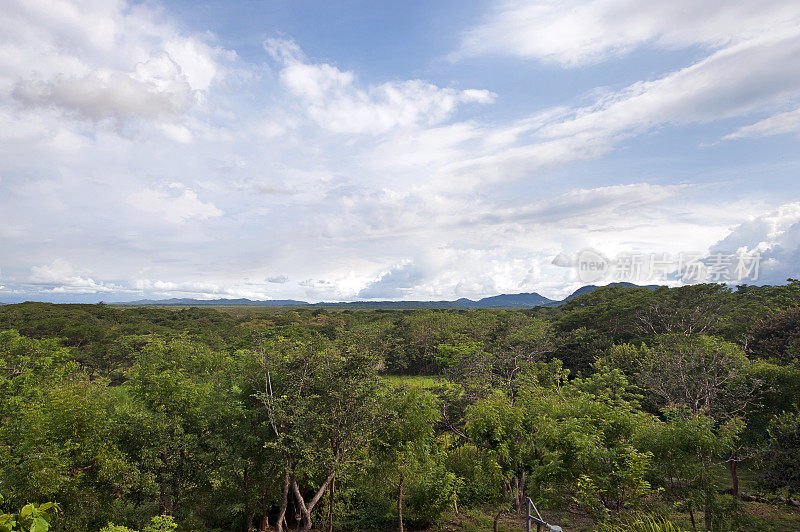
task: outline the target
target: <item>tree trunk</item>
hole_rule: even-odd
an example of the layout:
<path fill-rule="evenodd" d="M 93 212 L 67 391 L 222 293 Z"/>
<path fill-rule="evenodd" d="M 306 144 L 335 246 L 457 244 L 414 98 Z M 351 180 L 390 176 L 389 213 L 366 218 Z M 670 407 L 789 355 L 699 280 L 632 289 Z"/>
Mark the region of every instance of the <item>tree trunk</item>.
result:
<path fill-rule="evenodd" d="M 735 457 L 731 457 L 733 458 L 728 462 L 728 468 L 730 472 L 732 481 L 732 492 L 734 499 L 739 499 L 740 497 L 739 479 L 738 472 L 738 463 L 735 459 Z"/>
<path fill-rule="evenodd" d="M 708 476 L 709 472 L 711 469 L 711 458 L 705 457 L 703 461 L 705 465 L 705 471 L 702 475 L 702 483 L 704 490 L 704 519 L 706 530 L 710 532 L 712 529 L 712 522 L 713 518 L 711 514 L 711 497 Z"/>
<path fill-rule="evenodd" d="M 245 466 L 242 480 L 244 495 L 245 507 L 247 511 L 246 524 L 246 532 L 254 532 L 253 526 L 254 518 L 254 511 L 251 507 L 249 496 L 249 467 Z"/>
<path fill-rule="evenodd" d="M 284 532 L 284 528 L 285 516 L 287 510 L 288 502 L 288 498 L 290 483 L 290 474 L 288 468 L 286 469 L 283 489 L 282 496 L 282 502 L 280 511 L 277 519 L 276 526 L 278 532 Z"/>
<path fill-rule="evenodd" d="M 331 480 L 329 495 L 329 503 L 328 528 L 328 532 L 333 532 L 334 503 L 335 485 L 335 478 Z"/>
<path fill-rule="evenodd" d="M 311 513 L 316 505 L 319 501 L 330 483 L 334 478 L 335 472 L 331 472 L 307 505 L 300 491 L 299 487 L 293 475 L 292 474 L 291 482 L 295 498 L 300 508 L 302 524 L 300 530 L 306 532 L 310 531 L 312 526 Z"/>
<path fill-rule="evenodd" d="M 258 532 L 266 532 L 269 527 L 268 519 L 269 511 L 269 505 L 268 501 L 269 487 L 265 487 L 263 491 L 262 504 L 262 513 L 259 520 Z"/>
<path fill-rule="evenodd" d="M 398 528 L 399 532 L 404 532 L 403 520 L 402 507 L 403 489 L 404 477 L 402 473 L 399 480 L 398 489 L 397 507 L 398 511 Z"/>
<path fill-rule="evenodd" d="M 499 510 L 493 522 L 493 532 L 499 532 L 499 520 L 502 513 L 502 509 L 500 510 Z"/>
<path fill-rule="evenodd" d="M 520 501 L 519 478 L 515 476 L 513 479 L 513 504 L 514 508 L 517 513 L 521 513 Z"/>

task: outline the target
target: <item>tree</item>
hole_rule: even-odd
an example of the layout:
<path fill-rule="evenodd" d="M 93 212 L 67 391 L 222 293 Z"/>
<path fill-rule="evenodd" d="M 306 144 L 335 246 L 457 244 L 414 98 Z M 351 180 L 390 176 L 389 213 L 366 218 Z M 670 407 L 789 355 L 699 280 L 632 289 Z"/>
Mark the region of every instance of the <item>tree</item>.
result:
<path fill-rule="evenodd" d="M 707 415 L 720 424 L 743 419 L 748 415 L 761 396 L 762 382 L 749 371 L 750 363 L 739 346 L 714 337 L 706 336 L 672 335 L 659 335 L 653 348 L 643 346 L 637 350 L 630 345 L 613 348 L 607 360 L 610 364 L 635 372 L 635 382 L 647 391 L 646 398 L 656 410 L 676 406 L 685 408 L 693 415 Z M 738 446 L 732 447 L 726 461 L 732 480 L 734 497 L 739 497 L 738 464 L 749 455 L 743 439 Z"/>
<path fill-rule="evenodd" d="M 515 407 L 505 394 L 496 393 L 467 408 L 464 434 L 469 441 L 473 442 L 489 459 L 497 464 L 503 473 L 505 482 L 504 488 L 505 498 L 510 501 L 517 512 L 521 512 L 523 507 L 527 480 L 538 454 L 538 450 L 535 439 L 537 430 L 523 409 Z"/>
<path fill-rule="evenodd" d="M 130 475 L 134 468 L 116 444 L 110 412 L 113 399 L 103 381 L 91 382 L 74 362 L 70 352 L 53 341 L 28 339 L 12 331 L 0 332 L 0 365 L 7 373 L 0 375 L 0 483 L 10 504 L 19 507 L 32 500 L 58 500 L 65 511 L 64 527 L 81 529 L 100 526 L 106 517 L 103 512 L 113 505 L 117 494 L 126 490 L 134 483 Z"/>
<path fill-rule="evenodd" d="M 765 466 L 762 483 L 770 489 L 776 489 L 785 488 L 794 493 L 800 492 L 800 463 L 797 458 L 800 454 L 800 412 L 784 412 L 774 417 L 769 427 L 769 440 L 763 454 L 763 462 Z"/>
<path fill-rule="evenodd" d="M 745 415 L 759 396 L 761 382 L 751 378 L 747 371 L 749 362 L 740 347 L 714 337 L 704 336 L 663 335 L 658 337 L 655 347 L 641 349 L 636 374 L 636 381 L 651 393 L 658 407 L 670 405 L 683 405 L 694 413 L 706 413 L 721 421 Z"/>
<path fill-rule="evenodd" d="M 521 371 L 532 364 L 541 360 L 545 354 L 550 353 L 555 349 L 553 329 L 549 322 L 540 318 L 530 318 L 518 316 L 509 320 L 505 336 L 497 349 L 491 362 L 492 371 L 499 381 L 498 384 L 506 389 L 508 395 L 513 403 L 517 392 L 516 379 Z"/>
<path fill-rule="evenodd" d="M 627 341 L 665 334 L 714 334 L 726 325 L 734 299 L 729 288 L 721 284 L 699 284 L 672 288 L 663 286 L 652 290 L 641 287 L 604 287 L 570 300 L 564 307 L 565 313 L 559 324 L 563 331 L 582 327 L 608 331 L 616 341 Z"/>
<path fill-rule="evenodd" d="M 402 532 L 404 528 L 403 513 L 403 501 L 407 494 L 405 490 L 409 474 L 418 474 L 420 469 L 426 465 L 431 453 L 434 434 L 434 427 L 440 416 L 435 398 L 429 393 L 419 389 L 404 387 L 388 389 L 380 405 L 383 414 L 375 446 L 379 454 L 378 460 L 383 478 L 392 479 L 396 489 L 398 529 Z"/>
<path fill-rule="evenodd" d="M 526 375 L 520 395 L 520 402 L 535 418 L 534 425 L 538 430 L 537 439 L 551 454 L 550 464 L 538 474 L 537 485 L 560 484 L 575 493 L 574 498 L 588 511 L 600 519 L 617 515 L 655 494 L 647 479 L 653 455 L 638 443 L 642 433 L 650 431 L 657 420 L 638 410 L 638 395 L 622 372 L 600 365 L 596 366 L 596 373 L 585 379 L 566 380 L 567 372 L 561 369 L 560 361 L 553 361 L 548 364 L 538 364 Z"/>
<path fill-rule="evenodd" d="M 244 377 L 238 374 L 240 367 L 228 353 L 213 350 L 184 338 L 170 341 L 153 340 L 141 348 L 137 354 L 136 362 L 126 374 L 128 379 L 123 388 L 132 401 L 121 403 L 117 414 L 120 445 L 138 464 L 145 478 L 153 479 L 144 486 L 146 495 L 156 501 L 156 513 L 173 515 L 182 523 L 212 518 L 229 526 L 237 519 L 236 511 L 247 498 L 236 476 L 239 466 L 246 462 L 245 447 L 248 437 L 232 439 L 230 434 L 249 429 L 241 384 Z M 220 499 L 212 487 L 229 483 L 241 490 L 228 500 Z"/>
<path fill-rule="evenodd" d="M 800 364 L 800 306 L 795 306 L 773 314 L 765 318 L 752 327 L 748 344 L 748 352 L 758 356 L 785 364 Z"/>
<path fill-rule="evenodd" d="M 654 480 L 686 501 L 693 525 L 695 525 L 694 507 L 699 505 L 704 508 L 706 530 L 712 530 L 715 517 L 725 514 L 718 510 L 717 499 L 718 487 L 713 469 L 715 460 L 726 461 L 740 444 L 740 439 L 744 426 L 741 420 L 736 417 L 720 422 L 703 412 L 694 412 L 684 406 L 673 406 L 664 409 L 665 423 L 654 424 L 649 431 L 641 433 L 641 445 L 652 452 L 654 457 L 652 476 Z"/>
<path fill-rule="evenodd" d="M 340 470 L 363 459 L 362 455 L 369 442 L 374 439 L 378 380 L 374 360 L 361 353 L 341 353 L 318 337 L 308 341 L 277 338 L 263 349 L 264 392 L 260 394 L 276 439 L 268 444 L 284 455 L 284 491 L 277 527 L 281 531 L 288 504 L 288 494 L 291 489 L 301 514 L 303 531 L 312 528 L 312 512 Z"/>
<path fill-rule="evenodd" d="M 554 347 L 553 333 L 551 325 L 543 319 L 523 316 L 508 319 L 502 339 L 496 343 L 490 351 L 481 343 L 472 341 L 449 344 L 441 344 L 437 347 L 438 355 L 436 360 L 444 369 L 444 375 L 463 386 L 469 395 L 476 397 L 485 397 L 493 387 L 503 388 L 513 404 L 517 390 L 517 377 L 524 368 L 542 359 L 545 354 L 553 351 Z"/>

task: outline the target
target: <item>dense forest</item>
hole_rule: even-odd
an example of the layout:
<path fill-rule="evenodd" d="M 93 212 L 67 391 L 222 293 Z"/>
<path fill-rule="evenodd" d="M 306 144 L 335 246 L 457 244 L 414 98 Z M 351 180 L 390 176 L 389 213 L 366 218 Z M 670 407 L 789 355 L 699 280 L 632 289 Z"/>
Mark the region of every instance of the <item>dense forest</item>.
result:
<path fill-rule="evenodd" d="M 557 307 L 516 310 L 217 308 L 163 308 L 27 303 L 0 306 L 0 530 L 128 531 L 405 530 L 524 530 L 525 497 L 530 497 L 548 521 L 571 530 L 800 530 L 800 346 L 800 280 L 778 287 L 698 285 L 675 288 L 600 288 Z"/>

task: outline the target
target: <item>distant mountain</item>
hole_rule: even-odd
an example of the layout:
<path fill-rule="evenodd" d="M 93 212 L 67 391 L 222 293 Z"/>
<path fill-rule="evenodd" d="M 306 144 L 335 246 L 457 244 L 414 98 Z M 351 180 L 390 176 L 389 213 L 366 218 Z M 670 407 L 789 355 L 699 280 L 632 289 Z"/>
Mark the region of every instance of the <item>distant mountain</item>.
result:
<path fill-rule="evenodd" d="M 434 308 L 455 309 L 478 308 L 532 308 L 538 306 L 552 306 L 560 303 L 535 293 L 523 293 L 519 294 L 503 294 L 480 299 L 476 301 L 464 298 L 453 301 L 370 301 L 323 303 L 314 304 L 314 306 L 332 307 L 377 308 L 391 309 L 396 308 Z"/>
<path fill-rule="evenodd" d="M 472 308 L 530 308 L 538 306 L 552 306 L 560 303 L 535 293 L 523 293 L 519 294 L 505 294 L 484 298 L 476 301 L 464 298 L 453 301 L 365 301 L 310 303 L 297 300 L 261 300 L 239 299 L 223 299 L 205 300 L 182 298 L 176 298 L 160 300 L 147 299 L 121 303 L 112 303 L 116 305 L 137 306 L 308 306 L 328 308 L 375 308 L 394 309 L 417 308 L 443 308 L 447 309 Z"/>
<path fill-rule="evenodd" d="M 201 306 L 205 307 L 220 306 L 264 306 L 268 307 L 295 306 L 325 308 L 408 309 L 421 308 L 444 309 L 467 309 L 474 308 L 519 309 L 558 306 L 575 297 L 592 292 L 601 287 L 594 285 L 587 285 L 578 289 L 562 301 L 553 300 L 536 293 L 502 294 L 475 300 L 464 298 L 452 301 L 361 301 L 310 303 L 297 300 L 271 300 L 225 299 L 206 300 L 183 298 L 156 300 L 147 299 L 121 303 L 110 303 L 114 305 L 137 306 Z M 626 288 L 640 286 L 631 283 L 617 282 L 605 286 Z M 644 288 L 655 289 L 657 285 L 651 285 Z"/>
<path fill-rule="evenodd" d="M 364 301 L 342 302 L 327 302 L 308 304 L 310 306 L 328 308 L 362 308 L 385 309 L 401 309 L 430 308 L 449 309 L 468 308 L 476 302 L 470 300 L 460 299 L 455 301 Z"/>
<path fill-rule="evenodd" d="M 173 299 L 155 300 L 146 299 L 128 302 L 112 303 L 112 305 L 141 306 L 299 306 L 310 305 L 307 302 L 294 300 L 263 300 L 237 299 L 223 299 L 205 300 L 185 298 L 171 298 Z"/>
<path fill-rule="evenodd" d="M 627 282 L 614 282 L 603 286 L 591 285 L 587 285 L 580 288 L 565 298 L 564 302 L 568 301 L 576 297 L 593 292 L 599 288 L 607 287 L 624 288 L 633 288 L 631 287 L 646 288 L 652 290 L 656 289 L 660 285 L 647 285 L 643 286 Z"/>
<path fill-rule="evenodd" d="M 521 293 L 512 295 L 504 294 L 483 298 L 474 303 L 473 307 L 480 308 L 527 308 L 539 306 L 551 306 L 559 304 L 561 302 L 549 299 L 537 293 Z"/>

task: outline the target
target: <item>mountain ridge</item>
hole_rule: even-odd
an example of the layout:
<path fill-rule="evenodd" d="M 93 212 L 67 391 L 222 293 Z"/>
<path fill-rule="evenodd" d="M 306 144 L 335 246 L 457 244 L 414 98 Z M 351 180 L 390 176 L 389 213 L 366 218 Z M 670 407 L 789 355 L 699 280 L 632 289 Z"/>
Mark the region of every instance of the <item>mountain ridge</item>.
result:
<path fill-rule="evenodd" d="M 251 306 L 276 307 L 287 306 L 333 308 L 431 308 L 454 309 L 485 308 L 513 308 L 517 309 L 541 307 L 551 307 L 563 304 L 577 296 L 593 292 L 603 286 L 585 285 L 561 300 L 550 299 L 535 292 L 526 292 L 514 294 L 500 294 L 475 300 L 464 298 L 452 300 L 424 301 L 420 300 L 408 301 L 346 301 L 311 303 L 304 301 L 290 299 L 278 300 L 252 300 L 244 298 L 234 299 L 225 298 L 208 300 L 185 298 L 173 298 L 160 300 L 146 299 L 127 302 L 117 302 L 108 304 L 118 306 Z M 630 283 L 609 283 L 610 287 L 643 287 Z M 643 288 L 655 289 L 657 285 L 650 285 Z"/>

